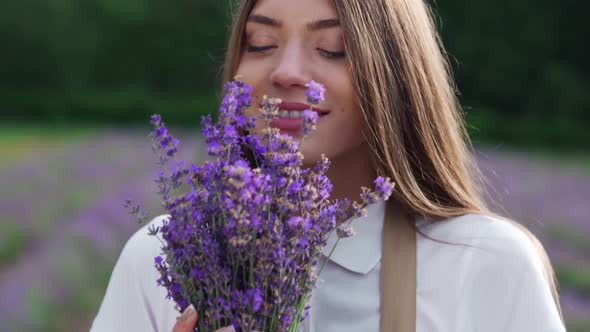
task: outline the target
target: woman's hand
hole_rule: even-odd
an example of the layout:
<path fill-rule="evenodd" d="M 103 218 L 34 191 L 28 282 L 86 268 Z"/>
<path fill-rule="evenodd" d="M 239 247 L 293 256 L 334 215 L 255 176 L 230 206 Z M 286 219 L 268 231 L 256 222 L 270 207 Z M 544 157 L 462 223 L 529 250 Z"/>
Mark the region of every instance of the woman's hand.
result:
<path fill-rule="evenodd" d="M 186 308 L 182 314 L 177 320 L 173 328 L 172 332 L 193 332 L 198 319 L 196 311 L 192 304 Z M 235 328 L 231 325 L 221 328 L 215 332 L 235 332 Z"/>

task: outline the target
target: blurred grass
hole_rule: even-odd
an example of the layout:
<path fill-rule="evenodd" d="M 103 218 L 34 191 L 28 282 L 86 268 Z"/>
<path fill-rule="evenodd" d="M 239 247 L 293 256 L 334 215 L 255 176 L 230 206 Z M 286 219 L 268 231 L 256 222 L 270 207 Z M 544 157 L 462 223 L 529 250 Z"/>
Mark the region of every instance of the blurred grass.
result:
<path fill-rule="evenodd" d="M 586 151 L 586 157 L 590 158 L 587 152 L 590 148 L 590 133 L 587 122 L 577 120 L 573 118 L 560 116 L 560 114 L 539 116 L 538 114 L 522 115 L 514 115 L 502 113 L 481 106 L 465 111 L 465 118 L 470 136 L 475 144 L 503 144 L 512 148 L 516 147 L 530 151 L 557 153 L 564 156 Z"/>
<path fill-rule="evenodd" d="M 532 145 L 526 146 L 511 145 L 503 143 L 497 143 L 493 144 L 485 141 L 477 143 L 477 138 L 474 142 L 476 149 L 481 148 L 492 151 L 501 151 L 502 154 L 515 156 L 519 158 L 537 162 L 541 165 L 549 167 L 554 167 L 564 172 L 581 172 L 590 175 L 590 149 L 585 148 L 569 147 L 562 148 L 556 147 L 548 147 Z"/>
<path fill-rule="evenodd" d="M 582 295 L 586 297 L 590 297 L 590 269 L 583 267 L 561 264 L 557 261 L 554 265 L 557 278 L 559 281 L 560 287 L 567 288 L 573 290 Z"/>
<path fill-rule="evenodd" d="M 29 292 L 26 299 L 27 310 L 29 315 L 29 320 L 28 324 L 39 331 L 57 331 L 55 327 L 59 318 L 61 309 L 59 306 L 52 302 L 47 294 L 47 290 L 37 287 L 33 287 Z"/>
<path fill-rule="evenodd" d="M 527 149 L 519 148 L 521 149 L 508 148 L 502 150 L 506 151 L 510 150 L 523 156 L 530 160 L 536 160 L 548 166 L 557 166 L 565 171 L 568 170 L 578 171 L 580 170 L 590 174 L 590 156 L 589 149 L 571 148 L 567 149 L 563 148 L 553 148 L 531 147 Z"/>
<path fill-rule="evenodd" d="M 77 144 L 86 139 L 88 139 L 95 133 L 102 129 L 97 126 L 73 126 L 59 125 L 53 126 L 29 124 L 27 125 L 10 125 L 6 123 L 0 125 L 0 155 L 3 159 L 0 165 L 0 167 L 6 167 L 17 164 L 21 162 L 28 157 L 37 156 L 50 153 L 56 148 L 66 148 L 72 144 Z"/>
<path fill-rule="evenodd" d="M 0 223 L 0 267 L 13 263 L 25 248 L 27 244 L 26 238 L 23 230 L 19 224 L 15 223 L 7 222 L 3 219 L 3 223 Z"/>
<path fill-rule="evenodd" d="M 0 124 L 0 143 L 11 142 L 15 140 L 19 140 L 24 137 L 37 138 L 51 138 L 58 139 L 73 138 L 87 135 L 96 131 L 99 129 L 104 128 L 104 126 L 92 125 L 57 125 L 29 124 L 10 124 L 5 122 L 5 123 Z"/>
<path fill-rule="evenodd" d="M 586 332 L 590 331 L 590 324 L 584 321 L 580 320 L 579 321 L 575 320 L 568 320 L 566 325 L 567 327 L 567 331 L 570 332 Z"/>
<path fill-rule="evenodd" d="M 581 234 L 575 229 L 568 227 L 564 225 L 549 225 L 544 230 L 549 237 L 557 240 L 561 243 L 579 252 L 588 257 L 590 257 L 590 242 L 586 235 Z"/>

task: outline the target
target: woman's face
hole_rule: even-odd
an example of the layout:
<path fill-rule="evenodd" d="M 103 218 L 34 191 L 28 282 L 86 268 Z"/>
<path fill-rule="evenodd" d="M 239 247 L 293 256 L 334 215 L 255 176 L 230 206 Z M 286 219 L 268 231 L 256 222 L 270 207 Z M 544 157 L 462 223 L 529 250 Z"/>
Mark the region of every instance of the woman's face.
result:
<path fill-rule="evenodd" d="M 343 34 L 338 22 L 337 13 L 332 0 L 259 0 L 249 16 L 244 37 L 245 44 L 237 72 L 245 82 L 252 86 L 256 100 L 252 107 L 245 112 L 249 115 L 260 117 L 259 106 L 263 95 L 281 99 L 287 103 L 306 103 L 305 84 L 313 80 L 322 84 L 326 87 L 325 100 L 318 105 L 320 116 L 317 123 L 317 129 L 305 139 L 301 150 L 306 164 L 311 164 L 317 161 L 323 152 L 329 159 L 334 159 L 357 150 L 364 142 L 361 132 L 361 115 L 354 96 L 353 87 L 345 59 Z M 279 119 L 273 125 L 298 140 L 302 137 L 298 124 L 303 121 L 292 119 L 284 119 L 284 112 L 279 112 Z M 254 131 L 259 134 L 266 124 L 260 119 Z M 281 108 L 295 110 L 298 106 L 285 104 Z"/>

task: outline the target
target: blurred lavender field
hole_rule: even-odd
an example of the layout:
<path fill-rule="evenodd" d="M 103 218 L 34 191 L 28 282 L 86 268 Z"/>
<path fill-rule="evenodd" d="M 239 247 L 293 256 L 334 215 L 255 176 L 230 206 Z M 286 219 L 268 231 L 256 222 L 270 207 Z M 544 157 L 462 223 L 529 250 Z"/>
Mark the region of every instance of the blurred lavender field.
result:
<path fill-rule="evenodd" d="M 0 208 L 2 212 L 0 230 L 0 331 L 87 331 L 102 299 L 112 268 L 127 238 L 140 227 L 122 206 L 125 199 L 131 199 L 147 208 L 151 216 L 162 213 L 154 180 L 157 169 L 156 156 L 152 153 L 146 131 L 96 131 L 71 137 L 55 134 L 0 138 L 0 152 L 4 159 L 0 164 Z M 545 245 L 556 269 L 561 287 L 561 301 L 570 331 L 590 331 L 590 163 L 577 163 L 481 148 L 478 152 L 478 160 L 489 182 L 490 196 L 496 203 L 497 210 L 527 225 Z M 180 156 L 198 162 L 204 158 L 204 147 L 197 133 L 173 132 L 181 139 Z"/>

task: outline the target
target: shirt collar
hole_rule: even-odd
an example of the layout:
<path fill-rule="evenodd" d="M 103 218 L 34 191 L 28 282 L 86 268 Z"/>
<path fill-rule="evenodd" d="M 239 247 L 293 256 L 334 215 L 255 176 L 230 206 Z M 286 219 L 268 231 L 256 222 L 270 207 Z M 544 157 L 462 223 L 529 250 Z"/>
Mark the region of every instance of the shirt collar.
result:
<path fill-rule="evenodd" d="M 382 201 L 367 206 L 367 216 L 352 220 L 351 225 L 356 234 L 352 237 L 340 239 L 330 258 L 331 261 L 353 272 L 362 274 L 366 274 L 372 270 L 381 260 L 382 256 L 382 235 L 386 203 Z M 334 231 L 329 238 L 326 246 L 322 249 L 322 254 L 327 258 L 338 238 Z"/>

